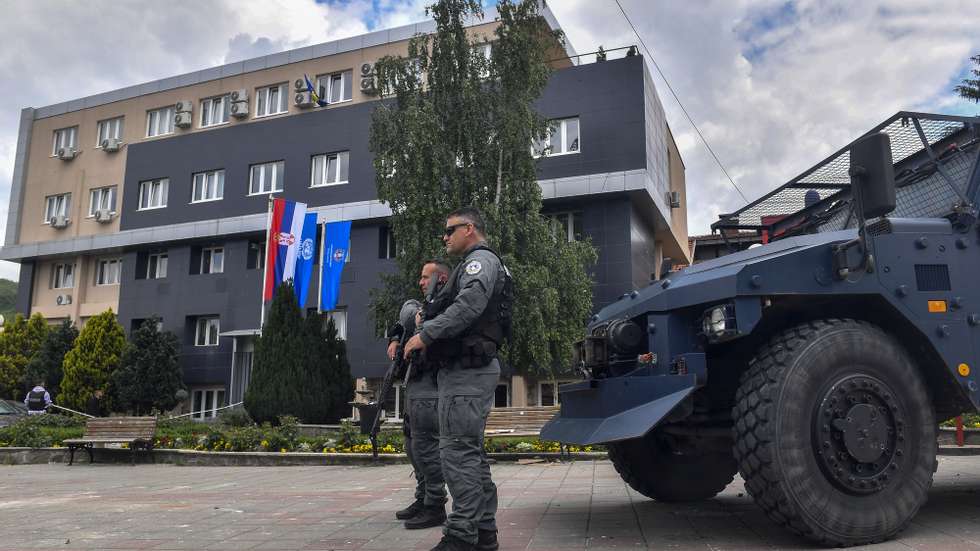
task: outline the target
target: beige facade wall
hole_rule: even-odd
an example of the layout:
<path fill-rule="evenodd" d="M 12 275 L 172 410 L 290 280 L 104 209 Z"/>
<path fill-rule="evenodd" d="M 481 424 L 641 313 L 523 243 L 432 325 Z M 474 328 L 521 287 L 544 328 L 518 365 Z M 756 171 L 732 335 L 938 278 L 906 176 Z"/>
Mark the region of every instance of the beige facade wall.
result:
<path fill-rule="evenodd" d="M 77 255 L 77 256 L 39 261 L 35 273 L 31 309 L 32 313 L 40 313 L 47 319 L 68 319 L 79 320 L 98 314 L 108 309 L 117 310 L 119 285 L 96 285 L 96 276 L 98 261 L 104 258 L 119 258 L 112 255 L 96 256 Z M 53 270 L 57 264 L 70 263 L 74 265 L 74 279 L 72 288 L 52 288 Z M 62 305 L 57 304 L 58 296 L 71 297 L 70 305 L 63 298 Z"/>

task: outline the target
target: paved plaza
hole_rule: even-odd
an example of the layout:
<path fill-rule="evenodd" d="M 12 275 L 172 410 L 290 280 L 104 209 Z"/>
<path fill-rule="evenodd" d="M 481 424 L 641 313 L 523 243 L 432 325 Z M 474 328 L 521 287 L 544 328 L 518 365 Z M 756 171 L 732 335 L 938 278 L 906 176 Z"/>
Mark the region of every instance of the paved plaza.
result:
<path fill-rule="evenodd" d="M 358 467 L 183 467 L 168 465 L 81 464 L 70 467 L 55 464 L 0 467 L 0 549 L 158 549 L 291 550 L 428 549 L 441 537 L 440 528 L 407 532 L 392 514 L 411 500 L 413 481 L 408 466 Z M 807 543 L 773 526 L 754 506 L 738 480 L 716 499 L 694 505 L 672 506 L 653 502 L 629 490 L 608 461 L 583 461 L 571 463 L 499 464 L 492 468 L 500 493 L 499 521 L 501 550 L 633 549 L 813 549 Z M 980 457 L 943 457 L 929 503 L 899 540 L 871 547 L 875 550 L 980 550 Z"/>

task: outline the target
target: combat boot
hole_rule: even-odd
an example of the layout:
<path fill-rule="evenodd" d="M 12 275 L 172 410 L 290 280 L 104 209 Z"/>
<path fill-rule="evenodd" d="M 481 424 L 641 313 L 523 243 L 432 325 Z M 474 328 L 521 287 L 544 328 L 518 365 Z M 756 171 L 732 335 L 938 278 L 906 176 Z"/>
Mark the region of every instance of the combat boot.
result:
<path fill-rule="evenodd" d="M 444 506 L 425 506 L 415 516 L 405 521 L 405 529 L 420 529 L 434 527 L 446 523 L 447 517 Z"/>
<path fill-rule="evenodd" d="M 477 548 L 465 541 L 450 535 L 444 535 L 439 544 L 432 548 L 430 551 L 473 551 Z"/>
<path fill-rule="evenodd" d="M 479 529 L 478 534 L 478 541 L 475 547 L 476 551 L 496 551 L 500 548 L 497 539 L 497 530 L 489 530 Z"/>
<path fill-rule="evenodd" d="M 400 520 L 407 520 L 417 515 L 424 507 L 424 503 L 422 499 L 417 499 L 407 507 L 395 513 L 396 518 Z"/>

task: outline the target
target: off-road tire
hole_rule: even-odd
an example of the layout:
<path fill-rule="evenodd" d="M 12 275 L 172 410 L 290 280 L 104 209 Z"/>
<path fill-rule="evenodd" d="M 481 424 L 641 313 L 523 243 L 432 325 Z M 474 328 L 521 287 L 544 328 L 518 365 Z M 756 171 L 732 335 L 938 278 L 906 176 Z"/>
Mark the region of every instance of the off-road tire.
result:
<path fill-rule="evenodd" d="M 707 453 L 696 455 L 673 453 L 654 432 L 645 437 L 607 444 L 608 455 L 618 473 L 631 488 L 649 498 L 664 502 L 688 502 L 709 499 L 722 491 L 732 481 L 737 470 L 735 460 L 730 454 L 716 453 Z"/>
<path fill-rule="evenodd" d="M 936 422 L 923 377 L 903 347 L 892 337 L 874 325 L 854 320 L 829 319 L 802 324 L 777 335 L 757 352 L 742 377 L 733 412 L 736 459 L 748 492 L 772 521 L 796 533 L 824 545 L 848 546 L 882 541 L 893 537 L 906 527 L 927 498 L 937 466 Z M 882 459 L 875 459 L 875 464 L 889 465 L 882 486 L 874 489 L 854 488 L 855 482 L 828 465 L 840 460 L 855 461 L 847 453 L 825 454 L 823 448 L 830 442 L 839 449 L 847 437 L 827 429 L 821 414 L 841 423 L 839 410 L 856 407 L 849 399 L 834 406 L 831 401 L 839 395 L 852 397 L 844 387 L 856 381 L 859 388 L 863 382 L 880 383 L 867 399 L 877 399 L 882 419 L 894 412 L 888 434 L 895 434 L 892 445 L 882 444 Z"/>

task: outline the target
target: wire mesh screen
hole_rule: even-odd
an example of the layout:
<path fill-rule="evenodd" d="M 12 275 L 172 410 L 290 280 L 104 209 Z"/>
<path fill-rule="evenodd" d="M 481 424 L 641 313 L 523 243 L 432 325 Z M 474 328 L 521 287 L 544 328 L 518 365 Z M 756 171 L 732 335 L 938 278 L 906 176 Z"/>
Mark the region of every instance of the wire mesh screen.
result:
<path fill-rule="evenodd" d="M 732 228 L 765 228 L 788 216 L 799 212 L 808 206 L 850 189 L 850 144 L 844 148 L 767 195 L 734 213 L 727 215 L 713 225 L 713 229 Z M 918 160 L 909 158 L 921 153 L 922 160 L 927 160 L 916 122 L 930 147 L 949 137 L 962 132 L 980 123 L 978 118 L 935 115 L 902 112 L 895 115 L 868 133 L 883 132 L 889 135 L 893 159 L 898 171 Z M 902 188 L 897 191 L 898 208 L 893 216 L 938 216 L 948 211 L 958 198 L 938 173 L 915 175 L 919 180 L 910 187 L 923 187 L 923 190 Z M 944 166 L 952 173 L 954 179 L 964 190 L 976 152 L 974 148 L 969 155 L 954 154 L 944 159 Z M 830 205 L 822 205 L 820 210 L 826 217 L 819 231 L 827 231 L 853 227 L 849 208 L 835 209 Z"/>

